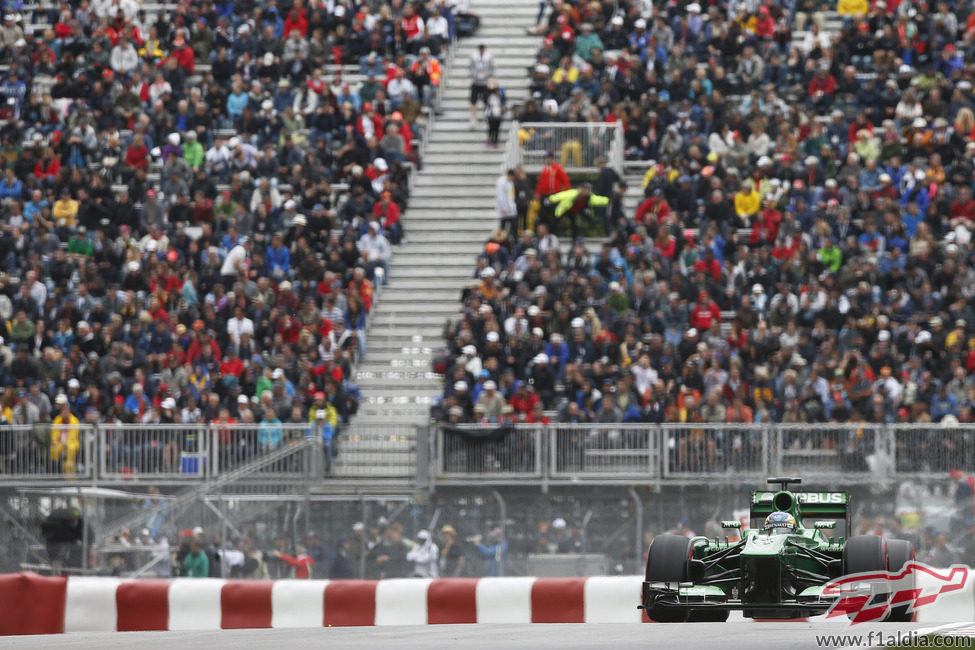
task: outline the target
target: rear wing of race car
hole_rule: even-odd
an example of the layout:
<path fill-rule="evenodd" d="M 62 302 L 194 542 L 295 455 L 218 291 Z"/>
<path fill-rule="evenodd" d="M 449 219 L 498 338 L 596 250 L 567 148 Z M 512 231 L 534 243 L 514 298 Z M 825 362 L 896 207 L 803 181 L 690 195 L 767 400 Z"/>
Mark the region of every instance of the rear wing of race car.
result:
<path fill-rule="evenodd" d="M 750 512 L 752 527 L 759 526 L 770 513 L 776 510 L 785 510 L 790 512 L 800 520 L 840 520 L 844 522 L 843 531 L 851 531 L 851 520 L 850 496 L 845 492 L 788 492 L 783 490 L 779 492 L 769 491 L 755 491 L 752 496 Z"/>

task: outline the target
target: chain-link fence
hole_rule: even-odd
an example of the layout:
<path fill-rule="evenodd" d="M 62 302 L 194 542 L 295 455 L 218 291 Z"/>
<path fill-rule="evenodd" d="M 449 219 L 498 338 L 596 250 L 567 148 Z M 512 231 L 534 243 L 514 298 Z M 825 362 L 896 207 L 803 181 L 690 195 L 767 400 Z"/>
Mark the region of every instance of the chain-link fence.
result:
<path fill-rule="evenodd" d="M 444 488 L 422 498 L 368 493 L 357 496 L 323 493 L 313 485 L 283 485 L 274 481 L 235 485 L 185 501 L 177 494 L 150 494 L 142 490 L 90 492 L 27 490 L 3 501 L 1 570 L 28 568 L 50 572 L 53 559 L 42 530 L 53 512 L 76 511 L 87 525 L 87 541 L 74 543 L 57 561 L 65 569 L 81 556 L 82 543 L 87 543 L 86 564 L 72 570 L 109 575 L 159 576 L 178 574 L 192 537 L 199 538 L 215 559 L 213 575 L 243 578 L 289 578 L 294 567 L 287 562 L 304 550 L 314 561 L 313 577 L 389 577 L 414 575 L 416 568 L 408 553 L 421 530 L 431 531 L 434 542 L 448 551 L 440 570 L 447 575 L 575 575 L 579 573 L 633 574 L 641 572 L 646 547 L 653 535 L 668 532 L 724 537 L 720 520 L 746 517 L 752 489 L 765 489 L 764 482 L 743 481 L 717 489 L 706 483 L 666 485 L 660 489 L 624 486 L 529 488 L 516 477 L 505 485 Z M 913 541 L 920 559 L 940 565 L 975 561 L 971 499 L 957 499 L 958 486 L 964 478 L 899 480 L 884 488 L 862 486 L 850 488 L 853 534 L 875 533 Z M 806 483 L 803 489 L 824 490 L 834 487 L 827 483 Z M 131 524 L 116 534 L 119 521 Z"/>

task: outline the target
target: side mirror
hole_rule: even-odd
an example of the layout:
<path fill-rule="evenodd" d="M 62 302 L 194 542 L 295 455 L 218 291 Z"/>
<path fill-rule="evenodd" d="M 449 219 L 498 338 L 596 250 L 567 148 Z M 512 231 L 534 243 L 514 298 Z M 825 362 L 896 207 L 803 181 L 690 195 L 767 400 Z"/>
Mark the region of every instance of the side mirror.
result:
<path fill-rule="evenodd" d="M 742 525 L 740 521 L 734 520 L 730 520 L 721 522 L 721 527 L 725 529 L 741 529 Z"/>
<path fill-rule="evenodd" d="M 822 520 L 814 522 L 814 528 L 818 530 L 822 530 L 827 529 L 831 530 L 836 528 L 836 520 Z"/>

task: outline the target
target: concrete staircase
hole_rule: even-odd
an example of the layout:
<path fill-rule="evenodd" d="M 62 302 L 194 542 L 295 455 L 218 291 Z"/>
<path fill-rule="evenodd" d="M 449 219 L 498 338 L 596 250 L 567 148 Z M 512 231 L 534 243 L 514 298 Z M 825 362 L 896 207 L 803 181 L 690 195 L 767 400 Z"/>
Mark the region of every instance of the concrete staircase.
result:
<path fill-rule="evenodd" d="M 524 100 L 528 83 L 527 67 L 532 63 L 539 39 L 525 34 L 524 28 L 533 24 L 538 3 L 529 0 L 507 3 L 473 0 L 469 9 L 482 18 L 479 34 L 459 42 L 452 68 L 445 72 L 446 84 L 441 110 L 430 137 L 422 171 L 417 174 L 410 204 L 404 222 L 407 242 L 395 249 L 389 271 L 389 281 L 371 315 L 367 333 L 368 353 L 359 364 L 356 379 L 363 393 L 363 403 L 351 429 L 386 427 L 400 437 L 403 425 L 426 423 L 431 403 L 442 390 L 440 380 L 431 370 L 432 352 L 443 344 L 442 333 L 446 321 L 458 317 L 461 289 L 471 281 L 476 256 L 497 223 L 493 190 L 501 169 L 508 121 L 502 127 L 503 138 L 499 149 L 486 147 L 486 125 L 481 121 L 473 131 L 469 124 L 469 58 L 481 42 L 495 58 L 498 80 L 506 91 L 509 103 Z M 354 435 L 343 442 L 342 454 L 358 452 Z M 384 453 L 383 473 L 389 470 Z M 404 443 L 397 437 L 395 447 Z"/>

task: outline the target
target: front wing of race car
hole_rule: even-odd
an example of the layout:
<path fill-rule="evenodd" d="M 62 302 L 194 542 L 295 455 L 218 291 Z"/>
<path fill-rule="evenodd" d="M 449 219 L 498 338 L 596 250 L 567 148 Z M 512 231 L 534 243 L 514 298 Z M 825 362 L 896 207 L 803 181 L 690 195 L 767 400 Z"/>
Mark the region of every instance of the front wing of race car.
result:
<path fill-rule="evenodd" d="M 688 583 L 643 582 L 642 602 L 647 606 L 640 609 L 661 608 L 669 608 L 682 609 L 689 612 L 722 612 L 730 610 L 741 611 L 746 617 L 786 619 L 825 614 L 836 601 L 835 597 L 823 597 L 822 586 L 814 586 L 806 589 L 794 599 L 783 599 L 776 602 L 744 602 L 736 597 L 733 589 L 731 598 L 722 588 L 711 585 L 698 585 Z"/>

